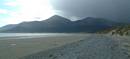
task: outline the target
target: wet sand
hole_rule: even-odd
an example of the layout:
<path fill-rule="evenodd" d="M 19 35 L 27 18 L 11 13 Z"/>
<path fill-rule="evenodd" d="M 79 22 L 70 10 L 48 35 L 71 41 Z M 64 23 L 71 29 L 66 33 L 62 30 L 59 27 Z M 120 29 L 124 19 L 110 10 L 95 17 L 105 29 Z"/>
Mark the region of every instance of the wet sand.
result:
<path fill-rule="evenodd" d="M 36 53 L 42 51 L 46 51 L 46 50 L 62 46 L 68 44 L 73 43 L 71 42 L 76 42 L 80 40 L 82 40 L 88 36 L 89 36 L 91 35 L 83 34 L 69 34 L 67 35 L 63 35 L 48 37 L 40 36 L 40 35 L 33 37 L 30 36 L 26 37 L 16 36 L 18 37 L 6 37 L 0 38 L 0 59 L 17 59 L 22 57 L 25 56 Z"/>
<path fill-rule="evenodd" d="M 90 35 L 92 36 L 88 36 L 82 40 L 80 40 L 76 42 L 70 44 L 66 44 L 66 45 L 60 47 L 54 48 L 44 51 L 43 51 L 36 53 L 26 56 L 25 56 L 19 59 L 129 59 L 130 57 L 129 52 L 130 54 L 130 41 L 129 39 L 130 37 L 113 36 L 105 35 Z"/>

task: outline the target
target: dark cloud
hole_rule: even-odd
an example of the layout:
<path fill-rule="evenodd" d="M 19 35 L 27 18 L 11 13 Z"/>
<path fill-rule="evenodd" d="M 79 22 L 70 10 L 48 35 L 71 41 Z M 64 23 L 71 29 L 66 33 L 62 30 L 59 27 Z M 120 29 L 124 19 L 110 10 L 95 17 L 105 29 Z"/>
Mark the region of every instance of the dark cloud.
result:
<path fill-rule="evenodd" d="M 129 19 L 130 17 L 130 0 L 51 0 L 51 3 L 54 9 L 58 11 L 56 12 L 61 15 L 63 15 L 67 17 L 72 17 L 70 16 L 76 17 L 74 16 L 82 18 L 87 17 L 99 17 L 116 20 L 122 19 L 126 20 L 124 19 Z"/>

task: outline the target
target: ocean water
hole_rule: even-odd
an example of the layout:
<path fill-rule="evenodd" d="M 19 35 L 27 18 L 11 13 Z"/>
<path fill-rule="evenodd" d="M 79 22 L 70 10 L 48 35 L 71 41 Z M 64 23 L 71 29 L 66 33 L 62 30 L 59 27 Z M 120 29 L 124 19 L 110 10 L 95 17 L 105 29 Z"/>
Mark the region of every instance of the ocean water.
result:
<path fill-rule="evenodd" d="M 79 35 L 77 36 L 81 35 L 81 36 L 85 34 L 82 33 L 0 33 L 0 38 L 3 37 L 41 37 L 39 36 L 45 37 L 58 36 L 70 36 L 73 35 L 71 36 L 75 35 Z"/>
<path fill-rule="evenodd" d="M 69 34 L 61 33 L 0 33 L 0 37 L 33 37 L 40 36 L 44 37 L 55 36 L 62 36 L 67 35 Z"/>

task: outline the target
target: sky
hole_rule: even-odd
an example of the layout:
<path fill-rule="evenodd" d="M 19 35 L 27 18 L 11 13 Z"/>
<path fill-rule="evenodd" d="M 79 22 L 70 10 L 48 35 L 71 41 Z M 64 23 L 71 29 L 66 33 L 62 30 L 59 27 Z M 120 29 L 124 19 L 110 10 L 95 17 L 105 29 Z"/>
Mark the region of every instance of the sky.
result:
<path fill-rule="evenodd" d="M 77 20 L 82 19 L 86 17 L 95 17 L 104 18 L 112 20 L 121 21 L 125 21 L 130 19 L 130 0 L 0 0 L 0 26 L 2 26 L 8 24 L 14 24 L 19 23 L 25 21 L 31 21 L 38 20 L 38 21 L 46 19 L 56 14 L 62 16 L 63 16 L 72 20 Z"/>
<path fill-rule="evenodd" d="M 54 15 L 54 13 L 53 9 L 50 4 L 49 1 L 50 0 L 0 0 L 0 26 L 3 26 L 7 24 L 15 24 L 25 21 L 36 21 L 34 20 L 40 21 L 48 18 Z"/>
<path fill-rule="evenodd" d="M 64 15 L 64 16 L 76 19 L 81 19 L 85 17 L 95 17 L 104 18 L 112 20 L 115 20 L 120 21 L 118 20 L 122 21 L 120 20 L 124 21 L 130 19 L 130 0 L 51 0 L 51 3 L 54 9 L 57 10 L 58 13 Z"/>

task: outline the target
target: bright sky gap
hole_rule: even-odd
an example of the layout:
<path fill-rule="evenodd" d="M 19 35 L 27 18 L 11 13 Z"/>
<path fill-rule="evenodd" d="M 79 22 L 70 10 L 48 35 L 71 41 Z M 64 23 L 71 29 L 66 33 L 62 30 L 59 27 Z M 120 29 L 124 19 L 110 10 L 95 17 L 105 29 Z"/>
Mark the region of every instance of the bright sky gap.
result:
<path fill-rule="evenodd" d="M 53 9 L 49 1 L 50 0 L 1 0 L 0 3 L 0 26 L 2 26 L 8 24 L 15 24 L 25 21 L 33 21 L 37 20 L 38 21 L 46 19 L 50 17 L 55 14 Z"/>

